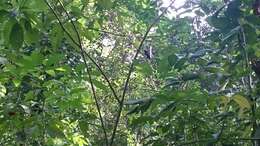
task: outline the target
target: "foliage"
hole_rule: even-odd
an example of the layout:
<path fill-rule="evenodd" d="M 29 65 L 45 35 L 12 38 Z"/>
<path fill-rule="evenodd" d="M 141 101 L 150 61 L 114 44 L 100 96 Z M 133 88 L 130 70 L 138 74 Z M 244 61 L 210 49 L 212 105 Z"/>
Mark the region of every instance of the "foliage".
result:
<path fill-rule="evenodd" d="M 260 20 L 256 11 L 260 8 L 256 1 L 248 0 L 237 0 L 219 1 L 202 0 L 198 1 L 189 0 L 179 8 L 175 8 L 173 4 L 166 8 L 162 6 L 163 2 L 158 0 L 0 0 L 0 131 L 0 145 L 80 145 L 152 145 L 156 146 L 171 145 L 257 145 L 260 135 L 259 121 L 260 111 L 258 98 L 260 94 L 259 89 L 260 66 L 259 61 L 260 53 L 259 48 Z M 176 10 L 177 15 L 172 17 L 168 16 L 171 8 Z M 194 14 L 186 16 L 186 9 L 188 14 Z"/>

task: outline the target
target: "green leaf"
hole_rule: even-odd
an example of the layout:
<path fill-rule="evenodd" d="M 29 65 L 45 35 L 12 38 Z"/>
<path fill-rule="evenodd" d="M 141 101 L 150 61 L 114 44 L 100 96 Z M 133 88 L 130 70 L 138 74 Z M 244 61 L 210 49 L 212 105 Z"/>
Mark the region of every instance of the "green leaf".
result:
<path fill-rule="evenodd" d="M 0 24 L 4 27 L 1 29 L 3 29 L 2 31 L 1 38 L 4 38 L 4 43 L 7 45 L 9 45 L 10 35 L 13 27 L 15 23 L 16 23 L 18 22 L 14 19 L 7 19 L 7 20 L 2 23 L 4 24 Z"/>
<path fill-rule="evenodd" d="M 226 12 L 225 10 L 225 15 L 233 20 L 237 20 L 237 17 L 238 19 L 241 15 L 239 5 L 240 7 L 241 3 L 240 0 L 235 0 L 229 3 Z"/>
<path fill-rule="evenodd" d="M 89 131 L 89 124 L 90 123 L 86 122 L 86 120 L 80 120 L 79 123 L 79 127 L 83 133 L 87 133 L 85 132 Z"/>
<path fill-rule="evenodd" d="M 91 41 L 93 40 L 95 36 L 95 32 L 92 30 L 87 30 L 89 29 L 85 30 L 84 37 L 85 35 L 86 39 L 87 39 Z"/>
<path fill-rule="evenodd" d="M 231 98 L 240 106 L 241 109 L 246 109 L 244 108 L 249 109 L 251 108 L 251 105 L 247 98 L 241 95 L 235 95 Z"/>
<path fill-rule="evenodd" d="M 16 49 L 20 48 L 20 46 L 21 48 L 24 40 L 23 28 L 19 25 L 21 24 L 17 23 L 13 25 L 9 38 L 9 40 L 11 44 L 11 46 L 15 48 Z"/>
<path fill-rule="evenodd" d="M 160 78 L 161 76 L 162 78 L 167 76 L 168 71 L 172 68 L 171 67 L 168 61 L 168 57 L 162 57 L 159 61 L 157 70 L 158 70 L 160 74 Z"/>
<path fill-rule="evenodd" d="M 45 72 L 52 76 L 56 76 L 54 75 L 56 74 L 54 70 L 48 70 Z"/>
<path fill-rule="evenodd" d="M 23 8 L 28 11 L 38 12 L 41 11 L 47 10 L 48 8 L 44 1 L 43 0 L 39 0 L 29 1 L 27 0 L 25 4 L 23 4 L 27 7 Z"/>
<path fill-rule="evenodd" d="M 250 15 L 245 18 L 249 23 L 250 23 L 257 26 L 258 25 L 260 25 L 260 18 L 259 20 L 258 16 L 252 15 Z"/>
<path fill-rule="evenodd" d="M 59 67 L 55 69 L 56 71 L 65 72 L 67 71 L 67 69 L 63 67 Z"/>
<path fill-rule="evenodd" d="M 204 68 L 205 70 L 211 73 L 214 73 L 223 72 L 223 68 L 212 66 L 208 66 Z"/>
<path fill-rule="evenodd" d="M 7 91 L 5 87 L 6 86 L 4 86 L 0 84 L 0 98 L 5 96 L 5 95 Z"/>
<path fill-rule="evenodd" d="M 228 27 L 229 23 L 229 19 L 225 17 L 217 17 L 213 15 L 213 16 L 208 17 L 206 20 L 209 24 L 210 25 L 216 28 L 217 29 L 226 29 L 224 28 Z"/>
<path fill-rule="evenodd" d="M 88 144 L 84 137 L 82 135 L 78 135 L 74 134 L 73 139 L 74 144 L 78 145 L 79 146 L 84 146 Z"/>
<path fill-rule="evenodd" d="M 255 54 L 257 57 L 260 57 L 260 50 L 257 48 L 256 47 Z"/>
<path fill-rule="evenodd" d="M 20 104 L 20 106 L 24 111 L 26 114 L 30 114 L 30 108 L 28 106 Z"/>
<path fill-rule="evenodd" d="M 175 102 L 170 102 L 169 104 L 160 110 L 158 116 L 157 115 L 158 118 L 169 115 L 173 113 L 177 107 L 177 103 Z"/>
<path fill-rule="evenodd" d="M 153 72 L 153 70 L 150 64 L 146 63 L 142 63 L 144 64 L 137 64 L 136 66 L 136 70 L 141 73 L 145 75 L 151 75 Z"/>
<path fill-rule="evenodd" d="M 257 32 L 257 30 L 249 25 L 247 24 L 246 24 L 243 26 L 245 35 L 246 43 L 249 44 L 253 45 L 253 44 L 257 43 L 257 38 L 258 36 L 256 32 Z"/>
<path fill-rule="evenodd" d="M 207 94 L 204 93 L 204 92 L 194 89 L 193 90 L 189 89 L 191 90 L 179 91 L 166 91 L 155 95 L 155 102 L 156 102 L 160 104 L 164 103 L 168 103 L 170 101 L 177 101 L 190 100 L 197 101 L 202 103 L 206 102 L 207 98 Z"/>
<path fill-rule="evenodd" d="M 73 94 L 79 94 L 85 92 L 87 92 L 87 88 L 79 87 L 80 88 L 76 88 L 72 89 L 70 93 Z"/>
<path fill-rule="evenodd" d="M 236 27 L 231 30 L 226 34 L 224 36 L 222 40 L 223 42 L 227 40 L 231 37 L 238 33 L 240 29 L 240 26 L 238 26 Z"/>
<path fill-rule="evenodd" d="M 128 105 L 132 105 L 139 104 L 143 104 L 147 102 L 149 102 L 153 100 L 153 98 L 144 98 L 140 99 L 136 99 L 128 100 L 123 104 Z"/>
<path fill-rule="evenodd" d="M 102 7 L 102 8 L 109 9 L 113 6 L 113 4 L 111 0 L 98 0 L 98 5 Z"/>
<path fill-rule="evenodd" d="M 192 80 L 199 79 L 200 76 L 199 73 L 189 72 L 187 73 L 186 73 L 182 75 L 182 79 L 185 81 Z"/>
<path fill-rule="evenodd" d="M 92 80 L 93 84 L 98 88 L 106 91 L 108 89 L 107 86 L 103 84 L 104 83 L 97 80 L 93 79 Z"/>
<path fill-rule="evenodd" d="M 33 52 L 30 56 L 24 55 L 22 59 L 19 60 L 16 64 L 20 66 L 25 72 L 36 69 L 36 67 L 37 67 L 42 64 L 43 60 L 43 56 L 40 52 L 34 51 L 36 52 Z"/>
<path fill-rule="evenodd" d="M 60 47 L 63 37 L 64 39 L 64 35 L 63 31 L 59 25 L 55 25 L 52 30 L 50 34 L 50 40 L 53 48 L 57 48 Z"/>
<path fill-rule="evenodd" d="M 39 33 L 39 32 L 36 28 L 32 28 L 31 23 L 27 20 L 25 20 L 24 23 L 24 30 L 25 30 L 24 34 L 24 38 L 26 42 L 27 43 L 29 44 L 38 42 L 40 38 Z"/>
<path fill-rule="evenodd" d="M 174 54 L 168 56 L 168 61 L 170 65 L 170 66 L 174 66 L 176 63 L 178 59 L 178 57 Z"/>
<path fill-rule="evenodd" d="M 64 136 L 64 134 L 62 130 L 59 126 L 59 122 L 57 121 L 50 121 L 47 128 L 47 132 L 50 136 L 54 138 L 57 137 L 63 138 Z"/>
<path fill-rule="evenodd" d="M 87 4 L 88 6 L 89 1 L 90 0 L 81 0 L 82 5 L 86 6 Z"/>
<path fill-rule="evenodd" d="M 44 62 L 44 63 L 46 66 L 50 66 L 58 64 L 60 60 L 61 61 L 65 56 L 62 54 L 58 54 L 54 53 L 48 56 L 48 57 Z"/>
<path fill-rule="evenodd" d="M 36 138 L 38 136 L 40 136 L 40 132 L 41 132 L 38 125 L 34 125 L 36 126 L 29 127 L 25 129 L 27 135 L 31 137 Z"/>
<path fill-rule="evenodd" d="M 76 6 L 72 6 L 71 9 L 71 14 L 75 15 L 73 16 L 78 16 L 78 17 L 82 16 L 82 12 L 80 8 Z"/>
<path fill-rule="evenodd" d="M 26 65 L 31 66 L 33 67 L 41 64 L 42 58 L 42 54 L 39 53 L 39 52 L 36 52 L 32 53 L 32 55 L 28 56 L 26 56 L 22 57 L 24 58 L 26 64 L 23 65 L 28 66 Z"/>
<path fill-rule="evenodd" d="M 0 22 L 4 22 L 7 18 L 8 20 L 8 13 L 9 15 L 8 11 L 4 10 L 0 10 Z M 0 7 L 1 7 L 1 6 L 0 5 Z"/>
<path fill-rule="evenodd" d="M 184 58 L 179 58 L 177 62 L 174 66 L 174 68 L 178 69 L 179 70 L 183 69 L 185 67 L 183 67 L 187 60 L 187 59 L 183 57 Z"/>
<path fill-rule="evenodd" d="M 16 87 L 17 87 L 21 84 L 21 80 L 17 79 L 14 79 L 12 80 L 15 86 Z"/>
<path fill-rule="evenodd" d="M 146 123 L 153 120 L 153 118 L 149 116 L 141 116 L 143 117 L 138 117 L 140 118 L 133 119 L 131 124 L 134 125 L 138 125 Z"/>

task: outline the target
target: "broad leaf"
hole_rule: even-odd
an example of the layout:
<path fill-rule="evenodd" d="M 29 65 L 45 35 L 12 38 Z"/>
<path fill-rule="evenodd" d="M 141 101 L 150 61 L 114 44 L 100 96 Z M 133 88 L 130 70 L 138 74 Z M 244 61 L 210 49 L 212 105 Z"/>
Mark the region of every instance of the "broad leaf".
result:
<path fill-rule="evenodd" d="M 23 29 L 19 23 L 15 23 L 13 26 L 9 36 L 9 39 L 11 46 L 17 49 L 21 48 L 23 44 L 24 38 L 24 36 Z"/>

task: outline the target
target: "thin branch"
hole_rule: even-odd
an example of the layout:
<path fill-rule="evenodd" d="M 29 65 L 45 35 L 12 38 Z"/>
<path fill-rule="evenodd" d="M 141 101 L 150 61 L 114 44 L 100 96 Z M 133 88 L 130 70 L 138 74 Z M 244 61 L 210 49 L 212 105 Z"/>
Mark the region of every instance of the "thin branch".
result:
<path fill-rule="evenodd" d="M 115 137 L 118 125 L 122 111 L 124 104 L 125 97 L 127 89 L 128 89 L 128 85 L 130 80 L 130 77 L 134 69 L 134 65 L 135 61 L 137 58 L 140 52 L 147 37 L 149 33 L 152 28 L 160 19 L 167 11 L 169 7 L 170 7 L 174 4 L 175 0 L 173 0 L 167 8 L 163 11 L 162 12 L 153 22 L 147 29 L 139 45 L 132 62 L 130 66 L 128 74 L 126 79 L 122 96 L 121 100 L 119 104 L 119 109 L 118 113 L 116 117 L 115 124 L 112 135 L 110 143 L 110 146 L 113 146 L 113 144 Z"/>
<path fill-rule="evenodd" d="M 64 26 L 60 19 L 55 11 L 48 2 L 49 1 L 45 0 L 44 1 L 49 8 L 52 12 L 58 21 L 59 24 L 63 30 L 72 41 L 73 43 L 79 47 L 81 46 L 77 43 L 79 42 L 76 42 L 74 39 Z"/>
<path fill-rule="evenodd" d="M 95 60 L 88 54 L 84 51 L 85 55 L 90 59 L 93 64 L 94 62 L 94 64 L 98 69 L 100 73 L 101 73 L 105 80 L 108 84 L 109 87 L 112 92 L 113 96 L 114 96 L 118 103 L 120 103 L 120 100 L 113 86 L 112 85 L 112 84 L 105 73 L 104 72 L 101 67 L 102 66 L 99 66 Z"/>
<path fill-rule="evenodd" d="M 118 103 L 120 102 L 119 98 L 116 92 L 115 91 L 115 90 L 107 76 L 104 72 L 99 64 L 87 53 L 83 50 L 85 55 L 89 58 L 91 62 L 95 65 L 104 78 L 108 84 L 108 85 L 112 92 L 114 97 L 115 97 Z M 57 14 L 47 1 L 48 0 L 44 0 L 45 2 L 51 10 L 54 15 L 58 21 L 60 25 L 63 30 L 72 41 L 77 47 L 81 48 L 81 46 L 77 41 L 76 42 L 72 36 L 67 30 L 61 21 Z"/>
<path fill-rule="evenodd" d="M 258 126 L 257 122 L 256 121 L 256 99 L 253 97 L 251 96 L 253 95 L 252 92 L 253 92 L 252 90 L 253 86 L 252 88 L 252 83 L 251 72 L 250 72 L 247 77 L 247 83 L 249 94 L 250 99 L 254 102 L 253 103 L 251 107 L 252 117 L 251 115 L 252 129 L 253 127 L 252 131 L 251 136 L 255 136 L 254 135 Z M 238 37 L 239 45 L 243 50 L 245 61 L 245 66 L 246 70 L 247 70 L 251 71 L 250 66 L 249 58 L 248 53 L 246 47 L 246 40 L 244 30 L 244 29 L 241 25 L 240 29 L 240 33 L 241 37 L 241 39 L 238 34 Z M 253 145 L 258 145 L 259 143 L 259 141 L 255 141 L 254 143 L 253 141 Z"/>
<path fill-rule="evenodd" d="M 98 101 L 94 85 L 92 79 L 91 72 L 90 74 L 90 69 L 87 63 L 85 55 L 85 52 L 82 45 L 82 41 L 79 33 L 74 22 L 65 8 L 63 4 L 60 0 L 58 0 L 58 4 L 59 3 L 66 14 L 66 15 L 70 20 L 77 37 L 81 54 L 82 57 L 86 68 L 90 83 L 92 92 L 95 102 L 99 116 L 101 124 L 105 137 L 105 141 L 107 146 L 108 146 L 108 138 L 104 122 L 101 112 L 101 109 L 99 104 Z"/>
<path fill-rule="evenodd" d="M 51 10 L 55 16 L 58 20 L 63 29 L 68 35 L 75 44 L 78 45 L 81 51 L 81 55 L 82 57 L 86 68 L 90 83 L 92 92 L 95 102 L 99 116 L 101 123 L 102 127 L 105 137 L 106 145 L 108 145 L 108 138 L 105 127 L 104 122 L 102 117 L 100 107 L 97 98 L 95 88 L 93 84 L 92 78 L 91 75 L 89 65 L 88 67 L 86 59 L 85 57 L 86 53 L 84 52 L 81 39 L 78 31 L 73 21 L 71 20 L 72 26 L 73 24 L 73 28 L 76 33 L 77 37 L 79 43 L 76 42 L 70 34 L 65 28 L 61 22 L 55 11 L 47 1 L 48 0 L 44 0 L 45 2 Z M 65 8 L 64 8 L 62 3 L 60 2 L 62 1 L 58 1 L 64 10 L 67 16 L 70 19 L 69 15 Z"/>

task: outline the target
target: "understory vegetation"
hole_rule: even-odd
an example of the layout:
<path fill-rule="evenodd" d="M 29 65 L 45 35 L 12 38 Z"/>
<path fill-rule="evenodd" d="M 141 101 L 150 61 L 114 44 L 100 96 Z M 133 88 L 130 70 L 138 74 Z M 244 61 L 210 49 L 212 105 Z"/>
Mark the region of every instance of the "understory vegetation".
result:
<path fill-rule="evenodd" d="M 260 109 L 259 105 L 260 89 L 260 0 L 187 0 L 183 5 L 177 6 L 180 0 L 169 0 L 165 7 L 165 1 L 159 0 L 0 0 L 0 146 L 7 146 L 146 146 L 256 146 L 260 146 Z"/>

